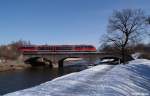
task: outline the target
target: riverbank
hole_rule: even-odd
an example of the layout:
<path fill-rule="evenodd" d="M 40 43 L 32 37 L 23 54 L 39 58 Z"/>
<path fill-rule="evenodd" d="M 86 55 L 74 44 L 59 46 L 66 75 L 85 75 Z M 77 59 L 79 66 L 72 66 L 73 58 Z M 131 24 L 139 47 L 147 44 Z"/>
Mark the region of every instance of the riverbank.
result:
<path fill-rule="evenodd" d="M 8 61 L 10 62 L 2 63 L 0 65 L 0 72 L 8 71 L 15 70 L 20 70 L 28 68 L 32 67 L 30 66 L 32 65 L 25 64 L 21 62 L 17 63 L 19 62 L 11 61 L 12 62 Z"/>
<path fill-rule="evenodd" d="M 28 68 L 29 68 L 33 67 L 29 64 L 24 64 L 24 62 L 18 61 L 8 61 L 4 63 L 0 63 L 0 72 L 8 71 L 15 70 L 20 70 Z M 73 63 L 79 62 L 82 60 L 79 58 L 71 58 L 66 60 L 63 62 L 67 65 L 72 65 L 70 64 L 75 65 Z"/>
<path fill-rule="evenodd" d="M 51 81 L 47 82 L 35 87 L 11 93 L 4 95 L 5 96 L 135 96 L 139 95 L 148 96 L 150 95 L 150 83 L 149 85 L 150 79 L 150 73 L 149 75 L 150 67 L 150 60 L 142 59 L 132 60 L 129 64 L 123 65 L 106 65 L 108 64 L 99 65 L 95 67 L 79 72 L 69 74 L 62 77 L 57 78 Z"/>

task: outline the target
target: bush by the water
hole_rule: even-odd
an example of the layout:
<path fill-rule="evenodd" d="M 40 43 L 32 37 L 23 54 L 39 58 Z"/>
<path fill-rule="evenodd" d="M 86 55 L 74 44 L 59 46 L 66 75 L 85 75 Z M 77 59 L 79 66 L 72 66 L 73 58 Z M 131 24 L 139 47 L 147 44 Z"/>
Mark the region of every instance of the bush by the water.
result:
<path fill-rule="evenodd" d="M 0 59 L 3 60 L 17 60 L 20 55 L 20 52 L 18 51 L 18 47 L 24 45 L 29 45 L 30 43 L 25 41 L 20 40 L 20 41 L 10 43 L 12 44 L 5 45 L 1 45 L 0 48 Z"/>

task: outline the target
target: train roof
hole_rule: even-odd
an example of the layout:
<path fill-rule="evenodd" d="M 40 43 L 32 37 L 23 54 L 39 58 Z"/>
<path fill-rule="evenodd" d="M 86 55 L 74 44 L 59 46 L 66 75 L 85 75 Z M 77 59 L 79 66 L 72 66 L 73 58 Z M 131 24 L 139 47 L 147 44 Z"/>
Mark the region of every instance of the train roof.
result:
<path fill-rule="evenodd" d="M 48 46 L 46 47 L 53 46 L 51 47 L 56 46 L 91 46 L 95 47 L 92 45 L 87 45 L 83 44 L 85 45 L 82 44 L 80 45 L 29 45 L 19 46 L 22 47 L 38 47 L 42 46 L 40 47 L 46 46 L 44 47 Z"/>

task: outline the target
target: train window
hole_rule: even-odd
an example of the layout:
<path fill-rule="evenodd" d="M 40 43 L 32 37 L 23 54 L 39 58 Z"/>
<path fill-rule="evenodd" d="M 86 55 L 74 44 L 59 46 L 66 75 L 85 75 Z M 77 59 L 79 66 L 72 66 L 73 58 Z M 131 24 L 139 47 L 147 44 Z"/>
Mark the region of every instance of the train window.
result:
<path fill-rule="evenodd" d="M 64 47 L 63 50 L 72 50 L 72 48 L 70 47 Z"/>
<path fill-rule="evenodd" d="M 33 49 L 35 47 L 25 47 L 25 49 Z"/>
<path fill-rule="evenodd" d="M 61 46 L 63 47 L 55 47 L 55 50 L 71 50 L 71 47 L 65 47 Z"/>
<path fill-rule="evenodd" d="M 75 48 L 82 48 L 80 46 L 76 46 Z"/>
<path fill-rule="evenodd" d="M 90 48 L 94 48 L 92 46 L 88 46 Z"/>
<path fill-rule="evenodd" d="M 48 47 L 48 51 L 49 50 L 52 48 Z"/>

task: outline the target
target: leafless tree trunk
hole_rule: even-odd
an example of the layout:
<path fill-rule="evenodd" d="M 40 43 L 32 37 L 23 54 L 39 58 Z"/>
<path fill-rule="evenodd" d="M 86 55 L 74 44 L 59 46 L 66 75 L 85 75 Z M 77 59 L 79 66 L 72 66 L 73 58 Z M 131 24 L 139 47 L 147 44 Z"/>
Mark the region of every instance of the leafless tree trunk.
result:
<path fill-rule="evenodd" d="M 150 17 L 149 15 L 146 19 L 146 23 L 149 27 L 150 25 Z M 148 34 L 150 37 L 150 31 L 149 29 Z"/>

